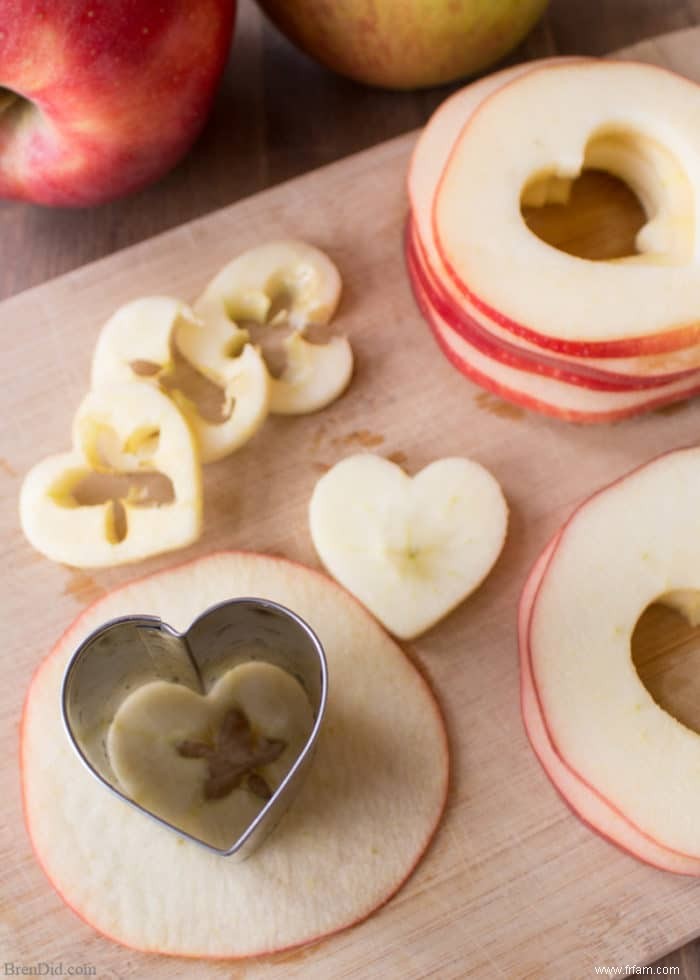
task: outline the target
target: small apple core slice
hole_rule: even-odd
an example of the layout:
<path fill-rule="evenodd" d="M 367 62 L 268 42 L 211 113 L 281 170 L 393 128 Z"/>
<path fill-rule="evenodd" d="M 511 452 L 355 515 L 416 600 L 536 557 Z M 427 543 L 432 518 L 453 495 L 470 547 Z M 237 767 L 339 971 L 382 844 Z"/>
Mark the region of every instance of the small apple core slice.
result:
<path fill-rule="evenodd" d="M 355 599 L 324 575 L 283 559 L 243 553 L 221 553 L 133 582 L 96 602 L 72 625 L 36 673 L 27 697 L 22 728 L 21 761 L 25 815 L 35 853 L 56 890 L 85 921 L 116 941 L 138 949 L 175 955 L 236 958 L 260 955 L 312 942 L 364 919 L 396 893 L 421 858 L 436 829 L 445 805 L 448 775 L 448 748 L 441 713 L 425 681 L 402 651 Z M 61 724 L 60 691 L 64 669 L 76 645 L 106 620 L 137 611 L 157 615 L 181 631 L 208 607 L 236 595 L 266 597 L 293 609 L 309 623 L 324 645 L 329 668 L 329 697 L 313 763 L 297 798 L 273 834 L 246 862 L 233 863 L 163 828 L 106 790 L 83 766 L 70 745 Z"/>

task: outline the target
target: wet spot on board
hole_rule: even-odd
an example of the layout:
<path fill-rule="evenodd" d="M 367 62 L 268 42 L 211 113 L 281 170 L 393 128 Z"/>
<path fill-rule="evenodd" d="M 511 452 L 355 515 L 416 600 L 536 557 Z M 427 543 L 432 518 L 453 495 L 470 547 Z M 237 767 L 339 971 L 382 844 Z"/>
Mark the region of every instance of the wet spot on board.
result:
<path fill-rule="evenodd" d="M 395 451 L 388 454 L 386 458 L 390 461 L 400 466 L 404 465 L 408 462 L 408 458 L 407 454 L 401 451 Z"/>
<path fill-rule="evenodd" d="M 282 963 L 286 964 L 292 962 L 304 960 L 316 954 L 322 945 L 322 941 L 315 941 L 315 942 L 285 951 L 281 951 L 265 958 L 266 962 L 281 964 Z"/>
<path fill-rule="evenodd" d="M 326 436 L 327 432 L 327 427 L 325 423 L 321 423 L 315 431 L 312 441 L 312 451 L 318 450 Z"/>
<path fill-rule="evenodd" d="M 374 448 L 382 444 L 385 440 L 384 436 L 372 432 L 366 429 L 361 429 L 336 438 L 332 440 L 332 444 L 344 446 L 359 445 L 365 448 Z"/>
<path fill-rule="evenodd" d="M 683 411 L 688 407 L 689 403 L 688 401 L 680 401 L 674 403 L 658 407 L 652 410 L 652 414 L 662 416 L 669 416 L 674 415 Z"/>
<path fill-rule="evenodd" d="M 475 397 L 475 401 L 478 407 L 497 417 L 514 420 L 520 419 L 525 416 L 525 410 L 518 406 L 509 402 L 500 399 L 488 392 L 480 392 Z"/>
<path fill-rule="evenodd" d="M 106 590 L 101 586 L 91 577 L 81 570 L 73 569 L 69 569 L 69 578 L 63 591 L 63 595 L 69 595 L 81 604 L 88 605 L 100 598 L 106 594 Z"/>

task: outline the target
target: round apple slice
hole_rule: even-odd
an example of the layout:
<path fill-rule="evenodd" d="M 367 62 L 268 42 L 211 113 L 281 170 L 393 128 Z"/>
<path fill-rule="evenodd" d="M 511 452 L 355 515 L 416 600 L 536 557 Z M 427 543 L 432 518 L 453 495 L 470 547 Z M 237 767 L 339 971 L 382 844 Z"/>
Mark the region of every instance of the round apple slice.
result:
<path fill-rule="evenodd" d="M 453 304 L 437 282 L 427 263 L 414 226 L 410 225 L 407 234 L 406 247 L 410 254 L 408 259 L 412 275 L 416 278 L 427 303 L 446 325 L 454 329 L 457 334 L 482 353 L 495 360 L 527 372 L 560 381 L 596 392 L 648 392 L 650 398 L 674 381 L 683 382 L 698 376 L 696 369 L 662 378 L 654 377 L 633 378 L 579 367 L 577 363 L 529 348 L 525 348 L 508 340 L 499 338 L 491 329 L 483 326 L 484 315 L 474 308 L 469 310 L 463 305 L 457 317 Z"/>
<path fill-rule="evenodd" d="M 303 414 L 320 410 L 341 395 L 350 381 L 353 365 L 352 348 L 345 337 L 333 337 L 326 343 L 313 343 L 304 336 L 311 327 L 327 327 L 335 312 L 341 293 L 341 280 L 337 268 L 323 252 L 303 242 L 284 239 L 252 248 L 229 263 L 214 277 L 194 306 L 195 313 L 207 324 L 207 332 L 201 333 L 184 323 L 178 331 L 177 341 L 184 354 L 203 369 L 218 362 L 222 356 L 233 356 L 249 339 L 249 331 L 242 325 L 247 322 L 264 328 L 268 337 L 287 324 L 292 332 L 281 344 L 285 362 L 280 374 L 270 378 L 270 411 L 279 414 Z"/>
<path fill-rule="evenodd" d="M 700 449 L 692 448 L 663 455 L 595 495 L 575 512 L 559 537 L 532 606 L 528 640 L 534 684 L 552 746 L 563 762 L 638 829 L 663 847 L 700 860 L 700 833 L 695 816 L 698 793 L 696 776 L 700 765 L 700 737 L 658 706 L 637 675 L 631 654 L 631 636 L 638 618 L 647 606 L 674 591 L 700 589 L 698 555 L 697 488 L 700 477 Z"/>
<path fill-rule="evenodd" d="M 407 251 L 409 274 L 418 306 L 445 355 L 458 370 L 477 384 L 500 397 L 529 409 L 567 421 L 586 423 L 612 422 L 690 397 L 700 391 L 700 379 L 692 374 L 688 380 L 676 381 L 650 391 L 598 391 L 551 377 L 539 376 L 484 352 L 455 331 L 433 308 L 421 284 L 420 271 L 409 247 Z"/>
<path fill-rule="evenodd" d="M 117 941 L 142 950 L 190 956 L 237 957 L 259 955 L 310 942 L 362 920 L 392 896 L 416 866 L 435 831 L 445 804 L 448 775 L 448 748 L 440 711 L 424 680 L 405 655 L 355 599 L 323 575 L 285 560 L 243 553 L 219 554 L 131 583 L 93 604 L 69 629 L 36 673 L 28 693 L 22 726 L 21 761 L 25 814 L 34 849 L 51 882 L 67 903 L 92 926 Z M 273 835 L 245 863 L 231 863 L 161 828 L 104 789 L 84 768 L 67 741 L 60 718 L 60 690 L 64 669 L 75 646 L 105 620 L 136 611 L 157 615 L 182 630 L 207 607 L 234 595 L 254 595 L 270 598 L 298 612 L 317 633 L 325 647 L 329 669 L 329 695 L 324 725 L 312 767 L 297 799 Z"/>
<path fill-rule="evenodd" d="M 527 638 L 532 606 L 548 562 L 558 540 L 558 535 L 542 553 L 531 570 L 521 594 L 518 616 L 518 637 L 521 677 L 521 708 L 525 730 L 533 750 L 552 784 L 576 816 L 602 836 L 631 855 L 660 869 L 693 876 L 700 876 L 700 861 L 662 847 L 627 821 L 623 815 L 583 781 L 562 760 L 553 747 L 541 711 L 536 689 L 533 682 Z"/>
<path fill-rule="evenodd" d="M 605 137 L 624 140 L 643 159 L 647 140 L 660 144 L 674 162 L 675 170 L 690 185 L 691 221 L 697 223 L 700 144 L 697 121 L 700 116 L 700 88 L 688 80 L 647 64 L 584 61 L 541 67 L 499 89 L 484 102 L 465 127 L 443 175 L 434 206 L 435 233 L 446 270 L 459 290 L 503 326 L 534 342 L 566 353 L 621 356 L 669 351 L 696 343 L 700 334 L 700 283 L 695 266 L 698 244 L 695 240 L 691 253 L 666 262 L 655 252 L 647 252 L 632 262 L 588 262 L 549 247 L 527 229 L 520 212 L 522 190 L 543 173 L 568 180 L 580 174 L 590 140 Z M 673 237 L 673 230 L 654 219 L 637 239 L 642 249 L 658 248 L 662 238 Z M 503 254 L 508 254 L 508 276 L 503 275 Z"/>
<path fill-rule="evenodd" d="M 408 179 L 416 243 L 440 299 L 442 316 L 469 340 L 479 334 L 501 342 L 514 351 L 519 349 L 543 360 L 538 372 L 560 377 L 565 372 L 581 377 L 580 383 L 593 387 L 642 388 L 658 385 L 697 368 L 700 356 L 694 346 L 674 353 L 673 358 L 633 356 L 624 358 L 580 356 L 549 350 L 519 336 L 489 317 L 455 286 L 446 270 L 434 236 L 433 208 L 442 175 L 462 130 L 482 104 L 491 94 L 534 68 L 583 59 L 546 59 L 507 69 L 471 84 L 446 100 L 434 114 L 421 134 L 412 157 Z M 663 226 L 681 230 L 681 246 L 687 245 L 688 206 L 687 195 L 676 191 L 667 156 L 653 144 L 646 144 L 651 161 L 644 161 L 623 142 L 599 139 L 587 148 L 585 166 L 607 171 L 629 182 L 643 195 L 649 183 L 654 193 L 645 203 L 649 215 L 665 215 L 665 222 L 654 221 L 657 229 Z M 524 188 L 521 202 L 543 205 L 549 200 L 565 203 L 572 181 L 543 177 Z M 651 165 L 661 169 L 660 180 L 651 180 L 647 171 Z"/>

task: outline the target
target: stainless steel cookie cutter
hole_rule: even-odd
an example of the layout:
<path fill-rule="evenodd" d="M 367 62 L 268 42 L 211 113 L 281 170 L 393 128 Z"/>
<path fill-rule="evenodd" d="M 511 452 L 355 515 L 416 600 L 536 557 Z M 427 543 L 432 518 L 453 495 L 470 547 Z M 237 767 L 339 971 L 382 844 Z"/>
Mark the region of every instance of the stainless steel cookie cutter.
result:
<path fill-rule="evenodd" d="M 327 665 L 323 647 L 312 629 L 292 611 L 270 600 L 255 598 L 236 598 L 208 608 L 181 634 L 157 617 L 132 615 L 112 620 L 91 633 L 78 647 L 68 663 L 62 684 L 61 705 L 64 728 L 74 749 L 89 772 L 107 788 L 151 820 L 219 855 L 244 859 L 264 840 L 284 813 L 299 788 L 311 762 L 325 710 L 328 685 Z M 121 793 L 106 750 L 106 732 L 122 700 L 136 687 L 156 679 L 178 683 L 204 695 L 223 672 L 242 663 L 259 660 L 285 669 L 302 684 L 313 710 L 314 724 L 305 746 L 283 780 L 257 816 L 227 850 L 185 832 Z"/>

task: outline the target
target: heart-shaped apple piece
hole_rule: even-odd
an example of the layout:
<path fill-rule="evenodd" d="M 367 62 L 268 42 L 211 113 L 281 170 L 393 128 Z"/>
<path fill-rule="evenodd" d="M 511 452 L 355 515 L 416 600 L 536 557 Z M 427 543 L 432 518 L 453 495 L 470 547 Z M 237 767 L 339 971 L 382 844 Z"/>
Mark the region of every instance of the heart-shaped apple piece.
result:
<path fill-rule="evenodd" d="M 265 662 L 242 663 L 223 674 L 205 696 L 182 685 L 156 680 L 137 688 L 121 704 L 108 730 L 107 752 L 121 791 L 141 806 L 179 829 L 224 851 L 231 847 L 258 816 L 303 750 L 314 724 L 310 702 L 300 683 L 285 670 Z"/>
<path fill-rule="evenodd" d="M 497 480 L 480 464 L 463 458 L 438 459 L 412 478 L 393 462 L 372 454 L 359 454 L 339 462 L 317 482 L 310 504 L 310 528 L 315 547 L 326 568 L 365 604 L 390 631 L 404 639 L 412 639 L 432 626 L 474 591 L 488 574 L 502 549 L 507 529 L 507 506 Z"/>
<path fill-rule="evenodd" d="M 97 387 L 139 379 L 160 387 L 176 402 L 195 434 L 202 462 L 211 462 L 222 458 L 239 448 L 257 432 L 267 416 L 269 395 L 268 375 L 264 361 L 258 351 L 246 342 L 243 333 L 237 356 L 231 356 L 223 350 L 209 355 L 203 364 L 196 357 L 208 328 L 183 302 L 167 296 L 150 296 L 133 301 L 120 308 L 106 323 L 99 336 L 92 361 L 92 386 Z M 221 418 L 211 419 L 205 416 L 193 399 L 184 391 L 178 378 L 178 360 L 183 361 L 188 372 L 199 374 L 200 386 L 202 377 L 220 394 L 223 407 Z M 192 334 L 186 359 L 176 343 L 179 331 L 186 327 Z"/>
<path fill-rule="evenodd" d="M 91 392 L 82 400 L 73 422 L 73 451 L 48 457 L 32 468 L 24 479 L 20 495 L 20 519 L 25 534 L 32 546 L 52 560 L 79 567 L 99 567 L 138 560 L 147 556 L 185 546 L 198 537 L 201 525 L 201 474 L 195 441 L 185 419 L 172 402 L 156 389 L 136 381 Z M 158 474 L 170 481 L 171 500 L 146 506 L 139 492 L 130 487 L 122 497 L 109 495 L 98 502 L 83 503 L 76 494 L 83 481 L 96 474 L 141 476 Z M 118 528 L 117 511 L 121 514 L 123 527 Z"/>
<path fill-rule="evenodd" d="M 177 334 L 177 342 L 184 355 L 205 370 L 227 353 L 235 352 L 250 339 L 249 331 L 241 325 L 247 323 L 258 328 L 261 338 L 272 335 L 286 325 L 292 330 L 281 343 L 285 363 L 280 375 L 270 377 L 270 411 L 279 414 L 302 414 L 318 411 L 341 395 L 350 381 L 353 365 L 352 349 L 346 338 L 334 336 L 326 343 L 312 342 L 306 335 L 313 328 L 326 327 L 333 317 L 340 298 L 341 280 L 337 268 L 323 252 L 303 242 L 282 239 L 253 248 L 234 259 L 217 274 L 194 305 L 194 311 L 206 325 L 206 331 L 197 330 L 192 324 L 183 323 Z"/>

